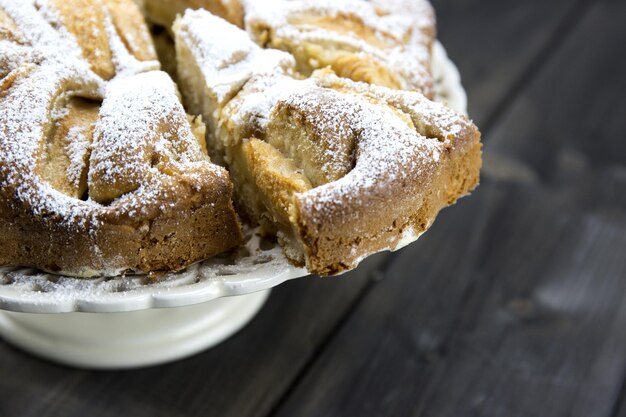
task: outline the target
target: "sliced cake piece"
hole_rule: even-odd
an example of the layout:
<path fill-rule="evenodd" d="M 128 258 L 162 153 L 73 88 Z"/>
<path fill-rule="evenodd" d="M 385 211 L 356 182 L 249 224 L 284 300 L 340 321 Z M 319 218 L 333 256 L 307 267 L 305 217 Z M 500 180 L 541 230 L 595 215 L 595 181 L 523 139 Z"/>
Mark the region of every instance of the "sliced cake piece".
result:
<path fill-rule="evenodd" d="M 222 155 L 235 184 L 236 199 L 249 219 L 277 235 L 289 259 L 320 275 L 332 275 L 353 268 L 367 255 L 386 249 L 395 249 L 416 238 L 430 226 L 440 209 L 454 202 L 477 185 L 481 160 L 480 132 L 466 117 L 428 99 L 420 93 L 395 90 L 352 81 L 325 70 L 314 72 L 311 78 L 304 80 L 294 79 L 288 58 L 276 59 L 275 52 L 261 49 L 245 38 L 239 29 L 206 12 L 188 12 L 175 26 L 179 65 L 180 81 L 185 92 L 206 91 L 207 102 L 198 106 L 214 128 L 211 141 Z M 238 59 L 205 59 L 209 57 L 234 57 Z"/>
<path fill-rule="evenodd" d="M 254 74 L 270 74 L 276 72 L 290 72 L 295 65 L 292 57 L 284 52 L 273 50 L 263 50 L 253 43 L 245 32 L 204 10 L 190 11 L 185 14 L 185 19 L 176 21 L 173 28 L 176 35 L 176 56 L 179 85 L 188 111 L 193 114 L 204 115 L 208 128 L 209 151 L 213 160 L 223 162 L 223 144 L 217 140 L 218 120 L 224 106 L 234 97 Z M 205 48 L 207 40 L 216 46 L 212 48 Z"/>
<path fill-rule="evenodd" d="M 401 1 L 331 0 L 244 0 L 243 4 L 245 12 L 245 26 L 257 43 L 264 47 L 281 49 L 290 52 L 296 58 L 298 71 L 307 76 L 317 69 L 330 66 L 339 76 L 396 89 L 419 91 L 430 97 L 433 92 L 433 83 L 430 68 L 430 51 L 435 32 L 434 14 L 429 3 L 424 0 Z"/>

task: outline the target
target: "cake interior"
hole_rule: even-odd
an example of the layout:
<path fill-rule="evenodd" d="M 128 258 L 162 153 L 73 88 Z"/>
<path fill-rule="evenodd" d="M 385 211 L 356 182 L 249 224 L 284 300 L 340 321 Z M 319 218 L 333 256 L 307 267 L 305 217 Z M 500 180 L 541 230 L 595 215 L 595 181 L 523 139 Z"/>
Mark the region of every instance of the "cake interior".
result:
<path fill-rule="evenodd" d="M 202 114 L 207 124 L 207 146 L 212 158 L 227 167 L 235 188 L 234 199 L 239 213 L 252 225 L 260 225 L 263 234 L 276 235 L 289 260 L 324 276 L 353 268 L 367 254 L 397 247 L 403 236 L 417 236 L 429 226 L 439 210 L 476 186 L 480 155 L 479 132 L 466 119 L 420 95 L 357 82 L 338 76 L 332 67 L 314 71 L 310 77 L 295 64 L 302 59 L 292 58 L 292 67 L 277 65 L 272 70 L 262 69 L 273 49 L 263 49 L 246 38 L 244 32 L 207 13 L 189 12 L 175 24 L 179 84 L 190 113 Z M 347 32 L 355 31 L 358 24 L 331 20 L 307 20 L 304 24 L 315 24 Z M 431 125 L 448 118 L 456 135 Z M 469 180 L 448 188 L 446 181 L 463 175 Z M 421 105 L 431 115 L 424 118 L 419 115 Z"/>

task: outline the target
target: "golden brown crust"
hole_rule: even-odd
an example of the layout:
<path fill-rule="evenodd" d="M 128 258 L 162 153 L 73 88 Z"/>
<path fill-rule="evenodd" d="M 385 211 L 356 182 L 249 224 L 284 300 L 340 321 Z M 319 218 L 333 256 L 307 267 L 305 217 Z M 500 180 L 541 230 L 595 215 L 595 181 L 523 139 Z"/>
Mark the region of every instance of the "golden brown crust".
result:
<path fill-rule="evenodd" d="M 326 185 L 331 189 L 320 189 L 307 193 L 296 195 L 296 207 L 292 213 L 292 219 L 297 225 L 297 233 L 304 242 L 308 269 L 322 275 L 331 275 L 354 268 L 364 256 L 383 250 L 395 248 L 405 234 L 419 236 L 431 225 L 439 211 L 474 189 L 478 184 L 482 161 L 481 154 L 480 132 L 467 118 L 415 94 L 404 92 L 395 92 L 382 88 L 370 87 L 319 74 L 317 80 L 322 87 L 335 89 L 344 93 L 361 96 L 379 105 L 389 106 L 397 112 L 397 116 L 428 140 L 424 144 L 435 142 L 435 151 L 430 157 L 427 150 L 415 153 L 410 164 L 398 165 L 390 180 L 379 177 L 382 181 L 367 190 L 361 189 L 358 197 L 329 202 L 329 196 L 341 197 L 352 189 L 338 182 Z M 355 168 L 344 180 L 364 168 L 376 170 L 376 167 L 363 167 L 358 157 Z"/>
<path fill-rule="evenodd" d="M 264 202 L 265 207 L 274 208 L 272 222 L 289 223 L 289 213 L 294 193 L 304 192 L 312 188 L 310 181 L 300 170 L 293 160 L 284 158 L 281 152 L 268 143 L 254 138 L 242 143 L 241 150 L 245 161 L 244 163 L 258 188 L 259 195 L 268 200 Z"/>
<path fill-rule="evenodd" d="M 38 8 L 10 0 L 0 0 L 2 34 L 10 33 L 0 45 L 0 70 L 4 77 L 0 86 L 0 213 L 0 265 L 32 266 L 49 271 L 78 276 L 113 275 L 128 271 L 141 273 L 177 270 L 240 244 L 243 235 L 231 202 L 232 185 L 225 170 L 211 163 L 206 153 L 203 125 L 199 118 L 189 118 L 182 107 L 176 87 L 165 73 L 151 70 L 157 66 L 151 45 L 129 39 L 145 31 L 145 26 L 124 32 L 128 37 L 125 42 L 118 32 L 126 25 L 141 24 L 136 15 L 115 18 L 99 0 L 63 2 L 41 0 Z M 101 22 L 107 36 L 90 38 L 90 31 L 81 31 L 80 15 L 98 19 L 103 15 Z M 125 5 L 125 1 L 106 0 L 111 10 Z M 91 7 L 82 13 L 68 7 Z M 63 30 L 60 22 L 68 22 L 72 29 Z M 112 55 L 101 54 L 108 49 Z"/>
<path fill-rule="evenodd" d="M 402 90 L 419 91 L 429 97 L 433 94 L 433 82 L 430 70 L 430 53 L 435 31 L 435 22 L 431 7 L 426 0 L 408 0 L 375 1 L 353 0 L 336 1 L 332 0 L 245 0 L 244 4 L 246 29 L 260 46 L 288 51 L 295 57 L 298 71 L 306 76 L 318 69 L 329 67 L 339 76 L 376 85 Z"/>
<path fill-rule="evenodd" d="M 66 224 L 52 212 L 43 217 L 25 202 L 15 198 L 0 200 L 0 244 L 3 250 L 0 254 L 0 265 L 15 265 L 36 267 L 47 271 L 78 276 L 113 275 L 125 272 L 175 271 L 240 244 L 242 238 L 238 224 L 233 212 L 230 196 L 232 186 L 224 174 L 209 179 L 206 189 L 196 190 L 181 184 L 168 197 L 174 205 L 166 211 L 138 219 L 122 207 L 106 210 L 92 218 L 93 223 L 78 231 L 75 224 Z"/>
<path fill-rule="evenodd" d="M 111 16 L 112 22 L 126 49 L 140 61 L 156 60 L 155 50 L 150 39 L 150 34 L 148 30 L 143 16 L 137 5 L 131 0 L 103 0 Z"/>
<path fill-rule="evenodd" d="M 425 231 L 441 209 L 471 191 L 478 183 L 481 160 L 480 132 L 466 117 L 428 99 L 420 93 L 395 90 L 356 82 L 336 76 L 331 70 L 316 71 L 310 79 L 302 80 L 293 77 L 294 63 L 270 50 L 261 50 L 243 37 L 242 32 L 207 13 L 188 12 L 175 26 L 179 56 L 178 66 L 184 91 L 206 91 L 201 109 L 214 130 L 214 151 L 221 152 L 235 184 L 236 196 L 248 218 L 276 234 L 289 259 L 317 274 L 332 275 L 354 268 L 366 256 L 385 249 L 393 250 Z M 212 51 L 208 60 L 205 51 Z"/>
<path fill-rule="evenodd" d="M 74 146 L 90 146 L 93 140 L 93 131 L 97 120 L 100 107 L 100 102 L 77 98 L 73 98 L 68 101 L 66 108 L 66 115 L 51 127 L 51 131 L 39 164 L 37 168 L 38 174 L 42 180 L 48 182 L 52 187 L 69 196 L 79 199 L 83 197 L 87 191 L 87 164 L 90 155 L 86 152 L 80 155 L 73 155 L 68 151 Z M 79 164 L 82 168 L 68 175 L 73 163 Z M 81 132 L 81 136 L 77 137 L 73 132 Z M 71 160 L 79 157 L 79 161 Z M 76 143 L 81 140 L 84 143 Z"/>
<path fill-rule="evenodd" d="M 105 79 L 111 79 L 115 74 L 115 68 L 113 62 L 113 56 L 105 24 L 106 12 L 102 5 L 89 0 L 52 0 L 50 5 L 57 14 L 60 21 L 58 23 L 73 35 L 82 51 L 83 58 L 90 63 L 92 70 Z"/>
<path fill-rule="evenodd" d="M 334 215 L 330 214 L 320 217 L 310 204 L 299 198 L 294 215 L 298 234 L 303 241 L 309 270 L 320 275 L 334 275 L 354 268 L 364 256 L 385 250 L 396 248 L 406 233 L 418 236 L 429 228 L 440 210 L 456 202 L 458 198 L 465 196 L 478 185 L 480 168 L 482 164 L 480 143 L 476 141 L 465 153 L 453 153 L 435 170 L 422 178 L 411 186 L 399 186 L 391 187 L 385 196 L 372 196 L 360 207 L 345 207 L 357 221 L 345 222 L 346 212 L 338 212 Z"/>
<path fill-rule="evenodd" d="M 315 74 L 315 86 L 283 95 L 271 111 L 269 126 L 277 126 L 265 132 L 265 140 L 272 144 L 272 136 L 297 145 L 295 149 L 302 149 L 300 135 L 293 135 L 291 130 L 302 132 L 320 145 L 319 127 L 327 127 L 327 135 L 340 139 L 344 134 L 350 146 L 333 150 L 333 155 L 342 154 L 344 158 L 352 158 L 352 169 L 336 178 L 317 183 L 315 188 L 303 191 L 293 191 L 284 181 L 275 183 L 276 191 L 260 186 L 259 165 L 253 180 L 263 196 L 290 191 L 289 222 L 282 221 L 278 233 L 287 247 L 287 255 L 296 262 L 303 261 L 311 272 L 321 275 L 332 275 L 354 268 L 364 256 L 383 250 L 396 248 L 403 236 L 421 234 L 430 226 L 439 211 L 470 191 L 477 185 L 481 161 L 480 133 L 467 119 L 416 94 L 374 88 L 341 80 L 327 73 Z M 225 111 L 240 111 L 247 98 L 244 90 Z M 283 157 L 291 161 L 302 160 L 292 150 L 282 149 Z M 308 116 L 297 119 L 285 118 L 284 108 Z M 339 161 L 329 164 L 323 162 L 316 164 L 321 170 L 332 172 Z M 383 141 L 400 142 L 407 140 L 406 144 L 384 150 Z M 305 119 L 313 120 L 319 129 L 307 132 Z M 271 201 L 266 206 L 270 212 L 277 205 Z M 406 126 L 413 131 L 407 138 Z M 292 225 L 292 230 L 286 230 L 285 223 Z M 321 143 L 321 149 L 330 149 Z"/>

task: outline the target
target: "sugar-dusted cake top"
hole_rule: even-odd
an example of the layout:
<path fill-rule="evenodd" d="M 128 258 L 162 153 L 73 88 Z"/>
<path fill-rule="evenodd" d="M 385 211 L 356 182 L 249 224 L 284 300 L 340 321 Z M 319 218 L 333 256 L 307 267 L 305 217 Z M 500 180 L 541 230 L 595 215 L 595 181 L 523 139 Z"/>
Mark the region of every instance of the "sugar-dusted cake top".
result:
<path fill-rule="evenodd" d="M 7 248 L 0 257 L 0 264 L 24 264 L 74 275 L 94 275 L 126 270 L 144 272 L 162 268 L 175 269 L 217 253 L 215 248 L 197 250 L 190 240 L 194 232 L 181 227 L 178 239 L 149 238 L 155 225 L 180 215 L 181 223 L 197 221 L 202 207 L 212 205 L 223 211 L 233 235 L 219 250 L 233 247 L 241 237 L 230 199 L 231 187 L 224 169 L 211 163 L 205 151 L 204 128 L 199 120 L 190 119 L 183 108 L 176 85 L 159 67 L 150 36 L 139 10 L 131 0 L 40 0 L 34 1 L 0 0 L 0 153 L 2 157 L 0 168 L 0 222 L 2 247 Z M 159 248 L 172 247 L 169 253 Z M 157 233 L 171 234 L 163 229 Z"/>

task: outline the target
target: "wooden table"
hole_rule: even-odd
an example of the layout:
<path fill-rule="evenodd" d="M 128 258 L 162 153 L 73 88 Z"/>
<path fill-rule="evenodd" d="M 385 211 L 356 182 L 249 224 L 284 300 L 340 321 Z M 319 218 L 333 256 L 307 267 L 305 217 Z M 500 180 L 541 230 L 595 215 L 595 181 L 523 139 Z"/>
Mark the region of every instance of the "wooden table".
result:
<path fill-rule="evenodd" d="M 443 212 L 434 226 L 419 242 L 396 254 L 373 257 L 355 272 L 337 279 L 304 278 L 278 287 L 258 317 L 247 328 L 217 348 L 175 364 L 136 371 L 94 372 L 68 369 L 33 358 L 0 341 L 0 416 L 147 416 L 256 416 L 297 417 L 318 416 L 626 416 L 626 121 L 626 2 L 622 0 L 581 1 L 567 0 L 505 2 L 496 0 L 437 0 L 441 39 L 461 70 L 469 94 L 471 115 L 482 129 L 485 145 L 485 165 L 481 187 L 475 194 Z"/>

